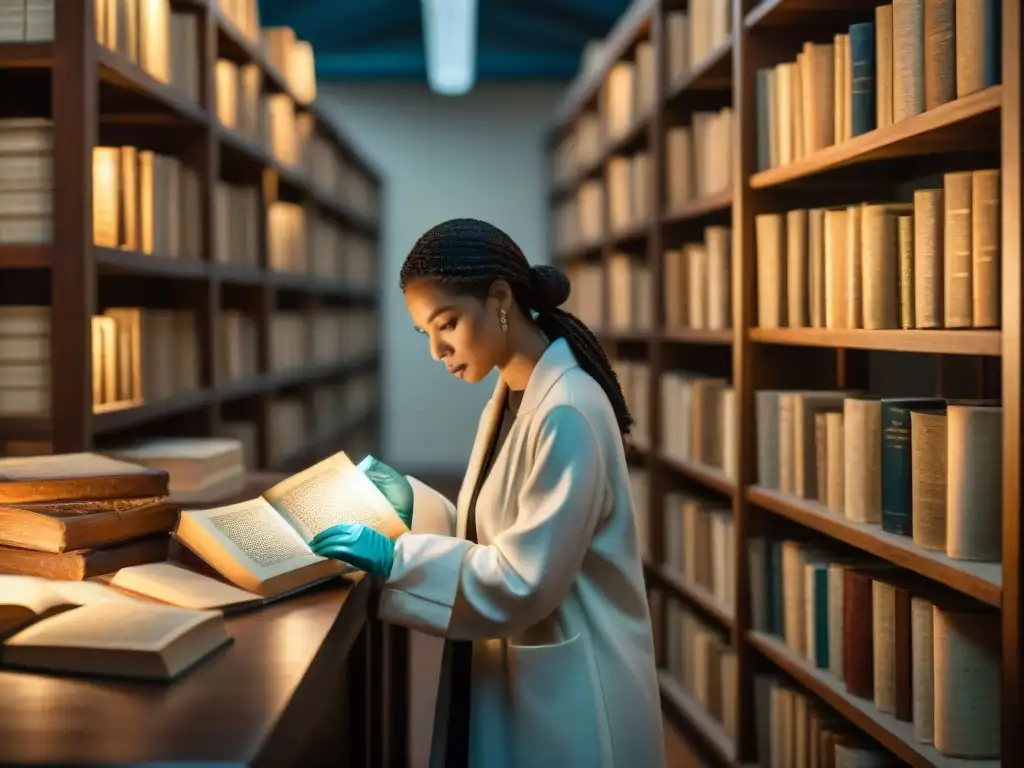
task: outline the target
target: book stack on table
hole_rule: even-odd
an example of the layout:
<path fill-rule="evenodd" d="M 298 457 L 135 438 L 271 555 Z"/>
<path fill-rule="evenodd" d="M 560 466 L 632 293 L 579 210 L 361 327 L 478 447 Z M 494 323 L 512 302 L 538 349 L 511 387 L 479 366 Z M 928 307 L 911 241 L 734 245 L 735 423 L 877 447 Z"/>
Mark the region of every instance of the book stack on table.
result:
<path fill-rule="evenodd" d="M 252 497 L 208 509 L 179 509 L 168 495 L 168 472 L 92 453 L 0 461 L 0 665 L 56 672 L 170 680 L 180 675 L 231 641 L 223 614 L 256 607 L 352 572 L 347 565 L 312 554 L 308 541 L 335 522 L 360 521 L 393 538 L 408 530 L 383 496 L 342 451 Z"/>

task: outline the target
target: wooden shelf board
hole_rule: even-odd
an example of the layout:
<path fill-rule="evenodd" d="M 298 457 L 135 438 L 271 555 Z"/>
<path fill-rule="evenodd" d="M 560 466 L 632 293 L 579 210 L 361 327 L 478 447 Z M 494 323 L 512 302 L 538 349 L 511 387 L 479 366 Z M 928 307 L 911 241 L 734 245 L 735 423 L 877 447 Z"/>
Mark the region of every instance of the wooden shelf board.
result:
<path fill-rule="evenodd" d="M 647 238 L 651 232 L 652 222 L 645 222 L 622 230 L 613 231 L 607 234 L 605 238 L 605 245 L 612 248 L 617 248 L 631 244 L 635 244 Z"/>
<path fill-rule="evenodd" d="M 953 133 L 967 144 L 977 142 L 978 134 L 975 129 L 983 119 L 997 118 L 1002 102 L 1002 86 L 998 85 L 945 104 L 921 114 L 858 136 L 848 141 L 824 149 L 784 166 L 759 172 L 750 177 L 750 186 L 756 189 L 769 188 L 856 163 L 892 157 L 927 154 L 953 146 L 946 144 L 947 134 Z"/>
<path fill-rule="evenodd" d="M 206 110 L 198 104 L 191 102 L 179 94 L 174 88 L 157 80 L 123 56 L 97 44 L 96 54 L 101 80 L 138 95 L 155 104 L 174 115 L 196 124 L 205 124 L 208 120 Z"/>
<path fill-rule="evenodd" d="M 731 329 L 721 330 L 676 328 L 678 329 L 663 329 L 659 334 L 660 341 L 667 343 L 676 343 L 710 345 L 732 345 L 734 337 L 734 333 Z"/>
<path fill-rule="evenodd" d="M 677 717 L 683 720 L 683 725 L 690 735 L 698 738 L 704 750 L 710 750 L 712 754 L 723 766 L 737 766 L 734 746 L 721 725 L 691 696 L 674 676 L 666 670 L 658 670 L 658 677 L 663 706 L 667 703 Z"/>
<path fill-rule="evenodd" d="M 877 0 L 763 0 L 744 17 L 744 26 L 748 28 L 759 26 L 779 26 L 795 24 L 806 26 L 814 24 L 816 19 L 823 19 L 826 23 L 834 22 L 836 12 L 853 11 L 872 11 L 877 4 Z"/>
<path fill-rule="evenodd" d="M 912 723 L 899 720 L 892 715 L 878 712 L 871 702 L 849 694 L 835 676 L 826 671 L 818 669 L 787 647 L 781 640 L 766 633 L 751 631 L 748 635 L 749 643 L 766 658 L 797 681 L 802 686 L 829 705 L 858 728 L 914 768 L 995 768 L 1001 764 L 999 760 L 968 760 L 945 757 L 932 746 L 919 743 L 914 737 Z"/>
<path fill-rule="evenodd" d="M 773 513 L 930 579 L 991 606 L 1000 607 L 1002 598 L 1002 564 L 955 560 L 942 553 L 923 549 L 914 545 L 912 539 L 883 531 L 879 525 L 857 523 L 829 510 L 819 503 L 797 498 L 757 486 L 752 486 L 746 491 L 749 501 Z"/>
<path fill-rule="evenodd" d="M 711 214 L 728 210 L 733 205 L 733 194 L 730 190 L 716 195 L 690 202 L 664 214 L 661 221 L 662 225 L 672 225 L 701 218 Z"/>
<path fill-rule="evenodd" d="M 50 244 L 0 244 L 0 270 L 7 269 L 36 269 L 49 268 L 52 262 L 52 250 Z"/>
<path fill-rule="evenodd" d="M 665 566 L 659 567 L 649 563 L 648 567 L 653 576 L 683 601 L 693 606 L 720 625 L 724 629 L 731 630 L 734 622 L 734 616 L 731 610 L 719 604 L 710 590 L 700 585 L 691 583 Z"/>
<path fill-rule="evenodd" d="M 153 420 L 169 417 L 200 409 L 216 402 L 216 394 L 214 390 L 198 389 L 191 392 L 182 393 L 166 398 L 144 403 L 119 407 L 95 409 L 93 415 L 93 426 L 95 435 L 117 431 L 140 425 Z"/>
<path fill-rule="evenodd" d="M 610 157 L 621 154 L 631 154 L 640 149 L 647 144 L 650 123 L 654 112 L 645 115 L 637 116 L 628 129 L 618 136 L 607 138 L 598 164 L 602 168 Z"/>
<path fill-rule="evenodd" d="M 156 255 L 150 255 L 136 252 L 95 246 L 94 253 L 97 266 L 103 272 L 109 274 L 119 274 L 199 280 L 207 278 L 209 273 L 208 264 L 202 261 Z"/>
<path fill-rule="evenodd" d="M 9 69 L 21 68 L 38 69 L 43 69 L 52 67 L 54 59 L 54 46 L 52 42 L 2 42 L 0 46 L 0 68 Z"/>
<path fill-rule="evenodd" d="M 37 440 L 44 441 L 49 440 L 52 436 L 51 421 L 49 417 L 21 416 L 0 416 L 0 438 L 11 440 Z"/>
<path fill-rule="evenodd" d="M 1002 336 L 1000 330 L 839 330 L 819 328 L 789 328 L 777 329 L 751 328 L 748 337 L 755 342 L 769 344 L 926 353 L 981 356 L 1000 356 L 1002 351 Z"/>
<path fill-rule="evenodd" d="M 586 76 L 577 78 L 569 87 L 567 92 L 555 110 L 552 127 L 549 131 L 549 139 L 552 139 L 563 131 L 573 120 L 596 96 L 610 66 L 623 58 L 641 38 L 648 34 L 651 26 L 651 18 L 654 10 L 660 6 L 653 0 L 643 0 L 632 4 L 607 35 L 602 45 L 601 59 Z"/>
<path fill-rule="evenodd" d="M 732 497 L 736 492 L 736 483 L 725 475 L 720 469 L 689 461 L 683 461 L 661 454 L 660 459 L 663 464 L 677 472 L 722 494 Z"/>
<path fill-rule="evenodd" d="M 674 102 L 692 91 L 732 90 L 732 63 L 733 43 L 731 34 L 725 41 L 720 44 L 712 51 L 678 83 L 667 85 L 665 99 L 668 104 Z"/>

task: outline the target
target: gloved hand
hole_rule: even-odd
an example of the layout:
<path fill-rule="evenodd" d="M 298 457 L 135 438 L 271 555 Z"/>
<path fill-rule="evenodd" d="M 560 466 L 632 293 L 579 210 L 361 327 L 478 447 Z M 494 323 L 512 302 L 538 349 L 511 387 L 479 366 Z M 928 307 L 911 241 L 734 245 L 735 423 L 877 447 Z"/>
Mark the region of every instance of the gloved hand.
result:
<path fill-rule="evenodd" d="M 342 523 L 330 527 L 316 535 L 309 544 L 313 553 L 321 557 L 335 559 L 355 567 L 365 572 L 385 578 L 389 576 L 393 566 L 394 554 L 394 544 L 389 538 L 360 523 Z"/>
<path fill-rule="evenodd" d="M 374 484 L 390 503 L 410 531 L 412 526 L 414 503 L 413 489 L 407 478 L 397 471 L 368 454 L 357 466 Z"/>

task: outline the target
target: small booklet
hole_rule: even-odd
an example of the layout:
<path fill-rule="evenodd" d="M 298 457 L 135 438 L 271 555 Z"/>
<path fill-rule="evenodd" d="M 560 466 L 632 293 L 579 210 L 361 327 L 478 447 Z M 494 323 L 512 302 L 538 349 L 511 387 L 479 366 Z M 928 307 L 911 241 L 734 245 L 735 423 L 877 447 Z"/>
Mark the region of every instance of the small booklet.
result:
<path fill-rule="evenodd" d="M 175 533 L 176 538 L 232 584 L 264 598 L 274 597 L 353 570 L 339 562 L 314 555 L 308 543 L 320 532 L 338 523 L 362 523 L 393 540 L 409 530 L 380 491 L 352 462 L 344 452 L 340 452 L 279 483 L 252 500 L 207 510 L 182 510 Z"/>

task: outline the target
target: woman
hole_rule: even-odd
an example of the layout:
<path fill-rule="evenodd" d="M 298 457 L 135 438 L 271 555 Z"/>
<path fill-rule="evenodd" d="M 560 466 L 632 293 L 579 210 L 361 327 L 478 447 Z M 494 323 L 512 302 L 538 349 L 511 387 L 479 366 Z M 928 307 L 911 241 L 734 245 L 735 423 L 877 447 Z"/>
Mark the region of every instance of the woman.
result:
<path fill-rule="evenodd" d="M 502 230 L 478 220 L 458 219 L 439 224 L 421 237 L 403 264 L 400 281 L 414 326 L 428 337 L 432 356 L 463 381 L 480 382 L 496 367 L 501 376 L 481 419 L 468 470 L 456 507 L 444 500 L 453 536 L 406 533 L 395 541 L 360 525 L 338 525 L 320 534 L 311 545 L 317 554 L 342 560 L 382 578 L 378 617 L 447 638 L 431 763 L 436 766 L 486 768 L 661 768 L 664 764 L 660 707 L 651 629 L 623 443 L 632 421 L 612 368 L 595 336 L 577 318 L 557 308 L 569 296 L 569 281 L 557 268 L 530 265 L 517 245 Z M 407 521 L 414 510 L 438 500 L 437 492 L 377 462 L 366 470 Z"/>

